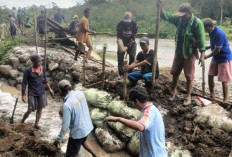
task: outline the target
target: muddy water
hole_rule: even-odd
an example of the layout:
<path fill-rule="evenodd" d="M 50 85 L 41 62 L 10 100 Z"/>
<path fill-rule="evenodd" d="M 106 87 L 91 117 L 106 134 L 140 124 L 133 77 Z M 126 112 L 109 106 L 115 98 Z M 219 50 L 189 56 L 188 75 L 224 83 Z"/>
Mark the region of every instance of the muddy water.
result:
<path fill-rule="evenodd" d="M 53 100 L 48 94 L 48 105 L 43 111 L 41 119 L 39 124 L 41 128 L 38 132 L 38 136 L 43 140 L 45 140 L 51 143 L 55 141 L 54 140 L 57 136 L 60 130 L 61 125 L 61 121 L 62 121 L 58 113 L 59 113 L 60 108 L 62 105 L 62 99 L 61 99 L 57 97 Z M 22 102 L 21 99 L 21 92 L 16 89 L 16 88 L 8 86 L 3 83 L 0 83 L 0 117 L 2 117 L 5 119 L 10 119 L 14 106 L 16 98 L 18 97 L 19 99 L 15 113 L 14 118 L 14 123 L 20 123 L 24 113 L 27 111 L 27 104 Z M 99 157 L 130 157 L 130 155 L 124 151 L 116 153 L 111 154 L 104 151 L 98 143 L 96 138 L 95 137 L 92 133 L 88 138 L 94 149 Z M 31 113 L 26 121 L 26 123 L 32 125 L 33 127 L 35 120 L 35 113 Z M 61 147 L 62 152 L 65 152 L 66 150 L 67 145 L 68 133 L 67 133 L 64 141 L 62 142 Z M 91 157 L 91 156 L 87 151 L 82 148 L 80 152 L 80 157 Z"/>

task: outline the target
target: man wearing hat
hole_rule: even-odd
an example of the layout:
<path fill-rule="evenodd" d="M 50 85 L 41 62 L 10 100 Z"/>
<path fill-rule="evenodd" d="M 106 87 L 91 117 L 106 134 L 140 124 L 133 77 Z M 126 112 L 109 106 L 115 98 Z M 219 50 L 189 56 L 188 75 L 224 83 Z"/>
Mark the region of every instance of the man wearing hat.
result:
<path fill-rule="evenodd" d="M 135 39 L 138 29 L 137 23 L 136 22 L 132 20 L 132 13 L 130 12 L 125 12 L 124 15 L 123 20 L 121 20 L 118 24 L 116 29 L 117 31 L 117 39 L 118 49 L 117 53 L 118 61 L 118 71 L 120 75 L 123 75 L 123 64 L 125 53 L 128 53 L 129 57 L 129 64 L 131 64 L 134 62 L 136 53 L 136 44 Z"/>
<path fill-rule="evenodd" d="M 67 147 L 66 153 L 66 157 L 75 157 L 78 155 L 81 145 L 82 145 L 94 156 L 96 156 L 93 152 L 92 146 L 87 142 L 87 138 L 90 133 L 93 129 L 93 125 L 91 119 L 87 102 L 84 93 L 80 91 L 73 91 L 70 82 L 67 80 L 63 80 L 59 82 L 58 87 L 60 91 L 60 95 L 64 97 L 64 103 L 62 107 L 62 127 L 59 134 L 56 139 L 54 143 L 56 145 L 58 145 L 61 140 L 64 136 L 67 131 L 70 130 L 70 134 Z"/>
<path fill-rule="evenodd" d="M 74 36 L 76 36 L 78 31 L 78 21 L 79 23 L 78 15 L 74 15 L 73 18 L 70 23 L 69 30 L 70 34 Z"/>
<path fill-rule="evenodd" d="M 197 47 L 201 54 L 199 62 L 203 67 L 204 63 L 204 53 L 206 48 L 205 39 L 204 27 L 202 21 L 198 18 L 194 16 L 191 10 L 191 6 L 187 3 L 181 4 L 177 13 L 175 14 L 171 14 L 163 11 L 162 4 L 161 2 L 158 2 L 158 5 L 160 5 L 161 11 L 161 19 L 168 21 L 173 24 L 177 27 L 176 38 L 175 36 L 176 42 L 175 55 L 170 73 L 173 75 L 172 97 L 170 97 L 171 102 L 175 99 L 177 92 L 177 86 L 180 74 L 183 68 L 187 82 L 186 85 L 187 90 L 187 94 L 183 104 L 187 105 L 191 104 L 191 95 L 193 84 L 195 69 L 195 61 L 198 56 Z"/>
<path fill-rule="evenodd" d="M 152 70 L 154 54 L 154 50 L 150 49 L 149 46 L 149 39 L 145 37 L 144 37 L 140 39 L 140 46 L 142 50 L 142 51 L 138 53 L 138 54 L 135 61 L 131 64 L 130 65 L 126 65 L 122 68 L 126 71 L 137 67 L 141 68 L 141 71 L 137 71 L 129 73 L 128 75 L 128 79 L 131 81 L 132 85 L 136 85 L 137 81 L 141 79 L 145 80 L 145 85 L 150 88 L 151 84 Z M 156 71 L 155 78 L 157 79 L 159 75 L 159 70 L 158 61 L 156 67 Z"/>
<path fill-rule="evenodd" d="M 208 82 L 210 91 L 210 95 L 213 100 L 215 98 L 214 89 L 214 76 L 218 76 L 218 81 L 222 82 L 223 91 L 223 95 L 224 97 L 223 101 L 227 103 L 228 101 L 228 84 L 232 79 L 232 54 L 226 35 L 223 30 L 216 26 L 216 22 L 209 18 L 204 18 L 203 21 L 205 29 L 209 34 L 210 40 L 210 45 L 212 52 L 208 55 L 205 56 L 205 59 L 212 57 L 208 74 Z"/>
<path fill-rule="evenodd" d="M 28 109 L 26 113 L 25 113 L 21 122 L 24 123 L 26 119 L 27 119 L 31 112 L 37 111 L 36 113 L 35 128 L 39 130 L 39 128 L 38 124 L 41 117 L 42 111 L 42 110 L 46 105 L 47 107 L 47 98 L 45 90 L 45 85 L 47 86 L 53 97 L 54 93 L 47 81 L 46 79 L 46 75 L 44 67 L 42 65 L 42 61 L 39 55 L 32 55 L 31 58 L 32 66 L 27 67 L 25 70 L 22 83 L 22 100 L 25 104 L 28 97 Z M 26 88 L 28 84 L 28 96 L 26 93 Z"/>

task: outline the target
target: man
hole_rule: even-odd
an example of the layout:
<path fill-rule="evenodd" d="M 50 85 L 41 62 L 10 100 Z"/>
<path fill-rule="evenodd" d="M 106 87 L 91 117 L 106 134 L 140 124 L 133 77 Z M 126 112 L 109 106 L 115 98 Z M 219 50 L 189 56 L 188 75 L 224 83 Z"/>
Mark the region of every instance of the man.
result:
<path fill-rule="evenodd" d="M 14 40 L 15 39 L 17 27 L 16 25 L 16 21 L 11 13 L 10 15 L 9 13 L 9 17 L 10 29 L 9 27 L 11 38 Z"/>
<path fill-rule="evenodd" d="M 59 82 L 58 87 L 60 91 L 61 96 L 65 97 L 64 98 L 64 103 L 62 109 L 62 127 L 58 136 L 54 143 L 56 145 L 58 145 L 61 140 L 64 136 L 67 131 L 70 130 L 70 136 L 68 142 L 66 153 L 66 157 L 75 157 L 78 155 L 81 145 L 82 145 L 94 156 L 96 156 L 93 151 L 92 147 L 87 141 L 87 137 L 93 129 L 93 125 L 90 117 L 88 105 L 85 96 L 83 92 L 79 91 L 74 91 L 72 90 L 70 82 L 66 80 L 63 80 Z"/>
<path fill-rule="evenodd" d="M 116 117 L 110 116 L 105 118 L 106 121 L 120 122 L 125 125 L 135 130 L 140 131 L 140 157 L 167 157 L 167 155 L 165 147 L 165 131 L 162 117 L 159 111 L 153 104 L 150 100 L 149 102 L 149 96 L 146 90 L 147 89 L 145 89 L 141 87 L 137 86 L 129 92 L 129 97 L 134 103 L 137 108 L 142 111 L 142 116 L 140 120 L 139 121 L 135 121 L 127 119 L 120 117 Z"/>
<path fill-rule="evenodd" d="M 140 39 L 140 46 L 142 50 L 143 51 L 139 52 L 137 56 L 135 61 L 130 65 L 126 65 L 122 68 L 126 71 L 137 67 L 141 67 L 141 71 L 137 71 L 129 73 L 128 75 L 128 79 L 131 81 L 132 85 L 136 85 L 137 81 L 141 79 L 144 79 L 147 87 L 151 87 L 152 68 L 153 64 L 154 52 L 153 50 L 149 48 L 149 39 L 145 37 L 144 37 Z M 158 63 L 157 61 L 156 68 L 156 74 L 155 78 L 157 79 L 159 75 L 159 68 Z"/>
<path fill-rule="evenodd" d="M 74 36 L 76 36 L 78 32 L 78 21 L 79 23 L 78 15 L 74 15 L 73 18 L 70 23 L 69 30 L 70 34 Z"/>
<path fill-rule="evenodd" d="M 28 16 L 26 16 L 25 19 L 25 23 L 24 24 L 25 28 L 30 28 L 34 25 L 33 21 L 30 20 Z"/>
<path fill-rule="evenodd" d="M 89 24 L 88 19 L 90 16 L 90 9 L 88 8 L 87 7 L 84 11 L 84 15 L 81 20 L 79 26 L 79 31 L 77 35 L 78 46 L 78 50 L 76 51 L 75 58 L 73 59 L 77 60 L 77 55 L 78 57 L 79 52 L 83 51 L 83 44 L 86 44 L 88 48 L 88 52 L 87 53 L 86 58 L 85 62 L 86 61 L 87 63 L 90 56 L 91 52 L 93 49 L 92 45 L 90 40 L 89 33 L 91 33 L 95 35 L 96 33 L 96 32 L 89 29 Z"/>
<path fill-rule="evenodd" d="M 26 103 L 26 99 L 28 96 L 28 109 L 26 113 L 24 115 L 22 121 L 22 123 L 24 123 L 26 119 L 27 119 L 31 112 L 33 112 L 37 110 L 36 115 L 35 125 L 34 125 L 36 129 L 40 129 L 39 128 L 38 124 L 41 117 L 42 111 L 42 110 L 46 105 L 47 107 L 47 98 L 45 90 L 45 85 L 47 86 L 53 97 L 54 95 L 54 93 L 47 81 L 46 78 L 46 73 L 44 68 L 42 65 L 42 61 L 39 55 L 32 55 L 31 58 L 32 66 L 27 67 L 25 70 L 23 78 L 22 87 L 22 100 L 25 104 Z M 26 87 L 28 84 L 28 95 L 27 97 L 26 91 Z"/>
<path fill-rule="evenodd" d="M 45 32 L 46 34 L 45 30 L 46 32 L 45 27 L 45 18 L 46 20 L 45 14 L 45 10 L 41 10 L 41 14 L 37 17 L 37 31 L 39 31 L 40 36 L 42 40 L 45 40 Z"/>
<path fill-rule="evenodd" d="M 12 13 L 13 17 L 16 21 L 17 24 L 17 16 L 18 12 L 14 6 L 12 9 Z"/>
<path fill-rule="evenodd" d="M 130 12 L 125 12 L 124 15 L 123 20 L 119 22 L 116 29 L 117 31 L 117 39 L 118 49 L 117 53 L 118 61 L 118 70 L 120 75 L 123 75 L 123 62 L 125 53 L 128 53 L 129 55 L 129 64 L 131 64 L 134 62 L 136 53 L 136 44 L 135 39 L 138 29 L 137 23 L 136 22 L 132 20 L 132 13 Z M 132 72 L 132 69 L 131 70 Z"/>
<path fill-rule="evenodd" d="M 18 11 L 17 17 L 18 21 L 18 25 L 21 32 L 23 33 L 24 21 L 24 14 L 21 8 L 19 8 Z"/>
<path fill-rule="evenodd" d="M 226 104 L 228 101 L 228 84 L 232 79 L 232 55 L 230 47 L 225 33 L 220 28 L 213 24 L 217 23 L 216 22 L 209 18 L 204 18 L 203 21 L 205 29 L 209 34 L 210 40 L 210 44 L 212 52 L 208 55 L 205 56 L 205 59 L 212 57 L 208 74 L 208 82 L 210 91 L 210 95 L 213 100 L 215 98 L 214 89 L 214 76 L 218 76 L 218 81 L 222 82 L 223 92 L 224 99 L 223 100 Z"/>
<path fill-rule="evenodd" d="M 61 25 L 62 25 L 62 21 L 64 20 L 64 14 L 63 16 L 62 11 L 59 7 L 58 11 L 54 16 L 54 20 Z"/>
<path fill-rule="evenodd" d="M 186 85 L 187 91 L 187 96 L 186 96 L 184 101 L 184 105 L 188 105 L 191 104 L 191 95 L 193 84 L 195 69 L 194 63 L 195 63 L 196 58 L 197 54 L 196 49 L 198 48 L 201 54 L 199 62 L 203 67 L 204 63 L 204 54 L 206 46 L 205 45 L 205 37 L 204 28 L 203 24 L 200 19 L 194 16 L 191 10 L 191 9 L 190 5 L 185 3 L 180 5 L 179 10 L 176 14 L 171 14 L 163 11 L 162 4 L 158 3 L 162 9 L 161 10 L 161 18 L 172 23 L 173 24 L 177 27 L 176 39 L 176 43 L 175 56 L 173 62 L 172 68 L 170 73 L 173 75 L 173 80 L 172 97 L 169 99 L 172 101 L 174 100 L 177 93 L 177 85 L 181 71 L 184 69 L 184 73 L 187 81 Z"/>

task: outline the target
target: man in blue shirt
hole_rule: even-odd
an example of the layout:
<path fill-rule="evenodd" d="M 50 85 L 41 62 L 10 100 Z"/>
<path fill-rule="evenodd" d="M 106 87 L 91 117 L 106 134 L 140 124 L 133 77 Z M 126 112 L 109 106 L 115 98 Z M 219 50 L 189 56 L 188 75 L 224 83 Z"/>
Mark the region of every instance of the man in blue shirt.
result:
<path fill-rule="evenodd" d="M 91 146 L 87 141 L 87 137 L 93 129 L 93 125 L 90 117 L 88 105 L 85 96 L 83 92 L 79 91 L 74 91 L 71 89 L 71 85 L 69 81 L 65 80 L 61 80 L 58 85 L 61 95 L 62 96 L 64 96 L 64 103 L 62 109 L 62 127 L 58 136 L 55 142 L 56 146 L 59 143 L 64 136 L 67 131 L 70 130 L 70 134 L 67 147 L 66 153 L 66 157 L 75 157 L 78 155 L 81 145 L 82 145 L 94 156 L 93 150 Z"/>
<path fill-rule="evenodd" d="M 37 110 L 36 115 L 35 128 L 38 129 L 40 129 L 39 128 L 38 124 L 42 113 L 42 107 L 43 109 L 46 105 L 47 107 L 47 98 L 45 90 L 45 85 L 47 86 L 53 97 L 54 95 L 54 93 L 47 81 L 46 78 L 46 73 L 44 68 L 42 65 L 42 61 L 39 55 L 34 55 L 30 57 L 33 65 L 26 68 L 24 73 L 22 85 L 22 100 L 25 104 L 26 102 L 27 95 L 26 92 L 26 88 L 28 84 L 28 109 L 26 113 L 25 113 L 21 122 L 24 123 L 25 120 L 27 119 L 31 112 L 33 112 Z"/>
<path fill-rule="evenodd" d="M 203 21 L 205 29 L 209 34 L 210 38 L 210 45 L 212 52 L 208 55 L 205 56 L 205 59 L 212 57 L 208 74 L 208 80 L 211 98 L 213 99 L 215 98 L 214 89 L 214 76 L 218 76 L 218 81 L 222 82 L 223 92 L 224 99 L 223 100 L 226 104 L 228 101 L 228 84 L 232 79 L 232 64 L 231 59 L 232 61 L 232 55 L 228 41 L 226 36 L 224 32 L 220 28 L 213 24 L 217 23 L 216 22 L 209 18 L 204 18 Z"/>
<path fill-rule="evenodd" d="M 61 25 L 62 25 L 62 21 L 64 20 L 64 14 L 63 16 L 62 11 L 59 7 L 58 11 L 54 16 L 54 20 Z"/>
<path fill-rule="evenodd" d="M 110 116 L 105 118 L 106 121 L 120 122 L 129 127 L 135 130 L 140 131 L 140 157 L 167 157 L 167 154 L 165 146 L 165 132 L 163 120 L 161 115 L 159 111 L 153 104 L 150 100 L 149 102 L 149 96 L 145 88 L 138 86 L 135 87 L 135 88 L 130 91 L 129 97 L 134 103 L 137 108 L 143 112 L 142 115 L 141 119 L 139 121 L 135 121 L 127 119 L 120 117 L 116 117 Z"/>

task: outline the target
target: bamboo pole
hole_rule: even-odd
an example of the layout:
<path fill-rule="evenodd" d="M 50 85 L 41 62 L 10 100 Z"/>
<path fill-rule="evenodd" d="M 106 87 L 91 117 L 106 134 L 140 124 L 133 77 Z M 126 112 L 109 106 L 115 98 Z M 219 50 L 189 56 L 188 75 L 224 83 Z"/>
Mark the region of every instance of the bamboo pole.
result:
<path fill-rule="evenodd" d="M 36 26 L 35 13 L 34 6 L 33 8 L 33 14 L 34 28 L 35 39 L 36 51 L 37 55 L 38 53 L 38 48 L 37 37 Z"/>
<path fill-rule="evenodd" d="M 102 71 L 102 87 L 100 88 L 104 89 L 105 81 L 105 63 L 106 49 L 106 45 L 104 45 L 103 52 L 103 58 Z"/>
<path fill-rule="evenodd" d="M 86 80 L 86 53 L 84 49 L 83 54 L 84 52 L 83 57 L 83 85 L 85 88 Z"/>
<path fill-rule="evenodd" d="M 202 65 L 202 88 L 203 96 L 205 96 L 205 65 Z"/>
<path fill-rule="evenodd" d="M 123 95 L 124 101 L 127 101 L 127 80 L 128 72 L 126 71 L 124 71 L 123 78 Z M 126 52 L 126 57 L 124 59 L 124 66 L 127 65 L 128 65 L 127 54 Z"/>
<path fill-rule="evenodd" d="M 155 39 L 154 54 L 153 64 L 152 73 L 152 92 L 154 91 L 155 83 L 156 70 L 157 58 L 158 43 L 159 33 L 159 27 L 160 19 L 160 15 L 161 9 L 159 4 L 157 7 L 157 11 L 156 26 L 156 30 Z M 157 0 L 157 2 L 160 2 L 160 0 Z"/>
<path fill-rule="evenodd" d="M 44 67 L 46 71 L 46 69 L 47 65 L 46 67 L 47 63 L 47 39 L 48 41 L 47 34 L 47 10 L 45 10 L 45 40 L 44 51 L 45 49 L 44 56 Z"/>
<path fill-rule="evenodd" d="M 18 100 L 18 99 L 17 97 L 15 103 L 14 107 L 10 121 L 10 124 L 13 124 L 14 120 L 14 116 L 17 104 Z"/>

